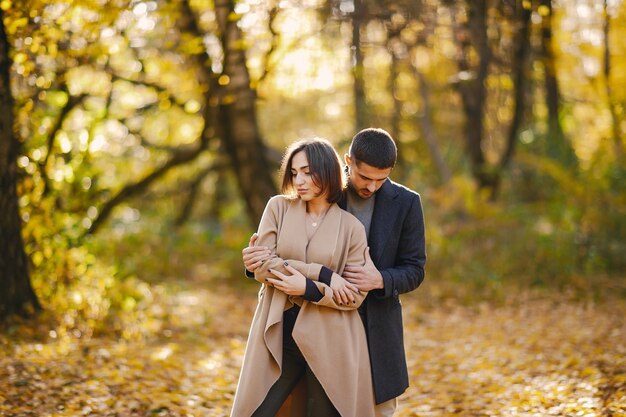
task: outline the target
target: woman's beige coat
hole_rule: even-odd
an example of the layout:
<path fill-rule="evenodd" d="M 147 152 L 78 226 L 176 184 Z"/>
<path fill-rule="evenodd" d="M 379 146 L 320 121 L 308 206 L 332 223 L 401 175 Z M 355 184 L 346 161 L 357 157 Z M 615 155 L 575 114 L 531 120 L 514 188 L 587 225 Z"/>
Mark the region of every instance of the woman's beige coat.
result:
<path fill-rule="evenodd" d="M 232 417 L 248 417 L 256 410 L 280 375 L 282 363 L 282 327 L 283 312 L 297 302 L 301 307 L 292 335 L 307 362 L 342 417 L 368 417 L 374 415 L 374 402 L 368 351 L 363 324 L 356 310 L 365 297 L 366 293 L 358 294 L 356 304 L 348 306 L 335 304 L 332 291 L 325 283 L 314 281 L 324 297 L 317 303 L 309 302 L 300 297 L 290 296 L 265 284 L 260 288 L 258 305 L 252 323 L 232 412 Z M 363 226 L 355 217 L 333 204 L 309 242 L 306 237 L 306 204 L 299 199 L 290 199 L 284 196 L 275 196 L 268 202 L 259 226 L 257 244 L 269 247 L 274 256 L 255 271 L 255 279 L 263 283 L 270 274 L 268 270 L 273 269 L 288 273 L 282 263 L 286 261 L 310 279 L 317 280 L 322 264 L 341 274 L 346 264 L 363 265 L 367 241 Z M 295 399 L 291 415 L 304 416 L 304 404 Z"/>

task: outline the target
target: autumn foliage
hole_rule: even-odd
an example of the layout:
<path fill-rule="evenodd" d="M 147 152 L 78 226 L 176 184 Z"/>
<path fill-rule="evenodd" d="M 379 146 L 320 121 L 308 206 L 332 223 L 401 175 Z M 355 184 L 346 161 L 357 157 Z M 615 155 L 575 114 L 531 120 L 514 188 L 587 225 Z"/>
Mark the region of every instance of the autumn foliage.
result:
<path fill-rule="evenodd" d="M 0 0 L 1 42 L 0 217 L 0 416 L 228 416 L 259 287 L 243 277 L 241 254 L 269 196 L 276 192 L 276 174 L 283 148 L 295 139 L 317 135 L 329 138 L 342 155 L 356 129 L 370 125 L 386 128 L 398 142 L 399 160 L 390 177 L 421 193 L 426 220 L 427 262 L 425 283 L 402 299 L 411 386 L 401 398 L 397 416 L 626 416 L 626 156 L 626 4 L 622 1 L 527 0 L 521 1 L 436 0 L 274 1 Z"/>

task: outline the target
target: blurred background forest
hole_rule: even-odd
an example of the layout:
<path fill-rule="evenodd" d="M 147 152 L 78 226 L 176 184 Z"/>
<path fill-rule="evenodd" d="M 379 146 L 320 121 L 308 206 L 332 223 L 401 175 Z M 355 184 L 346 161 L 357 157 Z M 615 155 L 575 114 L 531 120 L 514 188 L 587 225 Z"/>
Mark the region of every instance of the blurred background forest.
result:
<path fill-rule="evenodd" d="M 169 338 L 194 324 L 205 329 L 207 336 L 229 340 L 221 352 L 241 350 L 254 305 L 256 285 L 243 280 L 241 255 L 269 197 L 277 193 L 277 171 L 284 146 L 298 138 L 323 135 L 344 154 L 354 133 L 369 125 L 389 130 L 399 146 L 399 162 L 390 177 L 421 193 L 426 217 L 428 263 L 425 283 L 408 302 L 421 307 L 505 305 L 530 292 L 581 303 L 613 302 L 621 312 L 626 289 L 626 4 L 621 0 L 149 0 L 0 0 L 0 287 L 0 317 L 4 320 L 2 345 L 7 357 L 39 353 L 48 348 L 57 355 L 83 350 L 99 336 L 127 343 Z M 622 355 L 621 385 L 610 393 L 625 392 L 626 368 Z M 17 408 L 18 398 L 0 394 L 0 399 Z M 217 370 L 224 365 L 216 359 L 205 369 Z M 16 366 L 5 371 L 20 382 Z M 29 348 L 14 340 L 36 340 Z M 233 376 L 221 381 L 232 391 Z M 144 410 L 140 400 L 130 410 Z M 35 321 L 19 318 L 37 313 Z"/>

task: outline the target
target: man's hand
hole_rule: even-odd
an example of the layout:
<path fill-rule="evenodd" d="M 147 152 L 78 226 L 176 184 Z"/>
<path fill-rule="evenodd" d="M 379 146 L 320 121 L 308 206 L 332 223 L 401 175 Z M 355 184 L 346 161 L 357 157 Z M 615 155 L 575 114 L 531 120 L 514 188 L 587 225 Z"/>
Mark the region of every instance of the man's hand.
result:
<path fill-rule="evenodd" d="M 292 274 L 290 275 L 285 274 L 273 269 L 268 270 L 277 278 L 269 277 L 267 278 L 267 282 L 279 290 L 285 293 L 285 294 L 299 296 L 304 295 L 306 288 L 306 277 L 285 262 L 285 268 Z"/>
<path fill-rule="evenodd" d="M 333 272 L 331 279 L 330 286 L 333 292 L 333 298 L 336 303 L 346 305 L 355 303 L 354 293 L 358 293 L 358 288 L 354 285 L 345 280 L 344 278 Z"/>
<path fill-rule="evenodd" d="M 344 270 L 343 277 L 349 282 L 355 285 L 360 291 L 369 291 L 384 288 L 384 282 L 381 274 L 375 266 L 370 256 L 368 247 L 365 252 L 365 257 L 366 261 L 364 266 L 353 266 L 347 265 Z"/>
<path fill-rule="evenodd" d="M 256 246 L 256 242 L 259 236 L 255 233 L 250 237 L 249 246 L 242 250 L 242 257 L 245 267 L 248 271 L 253 272 L 264 262 L 270 257 L 271 253 L 268 247 L 262 246 Z"/>

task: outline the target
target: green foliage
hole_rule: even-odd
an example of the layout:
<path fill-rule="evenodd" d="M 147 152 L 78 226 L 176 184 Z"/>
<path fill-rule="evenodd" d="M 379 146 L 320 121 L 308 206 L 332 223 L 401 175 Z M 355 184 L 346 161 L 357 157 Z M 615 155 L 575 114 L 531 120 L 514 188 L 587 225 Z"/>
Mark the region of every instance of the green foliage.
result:
<path fill-rule="evenodd" d="M 453 282 L 479 290 L 498 298 L 513 286 L 521 288 L 539 287 L 553 289 L 569 289 L 580 295 L 605 296 L 610 293 L 626 296 L 626 289 L 619 275 L 626 269 L 623 254 L 626 250 L 626 228 L 623 221 L 626 216 L 626 194 L 623 188 L 623 169 L 611 163 L 583 171 L 573 172 L 553 160 L 532 155 L 520 154 L 505 184 L 502 201 L 495 203 L 477 190 L 473 182 L 458 176 L 446 186 L 432 193 L 426 203 L 428 255 L 428 275 L 434 279 Z M 429 204 L 438 210 L 429 209 Z"/>
<path fill-rule="evenodd" d="M 36 219 L 27 223 L 25 230 L 26 249 L 30 253 L 33 264 L 31 275 L 33 287 L 54 325 L 54 332 L 61 337 L 67 335 L 89 338 L 96 332 L 113 332 L 127 339 L 141 337 L 141 329 L 136 327 L 139 322 L 145 319 L 154 298 L 147 284 L 133 278 L 121 278 L 114 267 L 98 258 L 85 246 L 76 246 L 62 233 L 46 235 L 39 232 L 45 228 Z"/>

